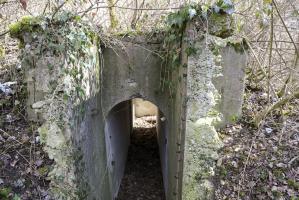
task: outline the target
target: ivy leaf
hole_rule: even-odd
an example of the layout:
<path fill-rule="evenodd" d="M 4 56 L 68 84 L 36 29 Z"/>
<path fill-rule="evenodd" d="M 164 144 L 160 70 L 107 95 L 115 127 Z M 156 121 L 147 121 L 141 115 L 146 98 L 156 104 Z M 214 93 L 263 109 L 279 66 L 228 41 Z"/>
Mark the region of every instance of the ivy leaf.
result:
<path fill-rule="evenodd" d="M 233 14 L 235 10 L 234 7 L 234 5 L 231 0 L 220 0 L 214 5 L 213 6 L 214 12 L 218 13 L 223 12 L 227 14 Z"/>
<path fill-rule="evenodd" d="M 216 5 L 214 5 L 213 8 L 215 13 L 219 13 L 220 11 L 220 7 Z"/>
<path fill-rule="evenodd" d="M 20 0 L 21 5 L 24 10 L 28 9 L 27 8 L 27 6 L 28 0 Z"/>
<path fill-rule="evenodd" d="M 189 13 L 189 18 L 192 19 L 197 13 L 195 9 L 191 8 L 190 7 L 188 11 Z"/>
<path fill-rule="evenodd" d="M 187 56 L 193 55 L 197 53 L 196 47 L 195 49 L 193 46 L 188 46 L 190 47 L 186 48 L 185 53 L 186 51 Z"/>
<path fill-rule="evenodd" d="M 15 194 L 13 198 L 13 200 L 21 200 L 20 196 L 16 194 Z"/>

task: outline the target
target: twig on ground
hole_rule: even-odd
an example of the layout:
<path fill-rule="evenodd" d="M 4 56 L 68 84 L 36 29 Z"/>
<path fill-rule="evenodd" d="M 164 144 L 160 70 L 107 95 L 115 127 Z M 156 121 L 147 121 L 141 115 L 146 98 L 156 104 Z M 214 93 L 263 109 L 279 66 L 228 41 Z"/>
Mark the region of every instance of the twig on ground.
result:
<path fill-rule="evenodd" d="M 0 131 L 5 134 L 9 136 L 9 137 L 13 137 L 11 135 L 2 129 L 0 127 Z M 12 139 L 17 142 L 21 145 L 23 145 L 23 143 L 14 138 Z"/>
<path fill-rule="evenodd" d="M 2 37 L 9 33 L 9 30 L 6 31 L 2 33 L 0 33 L 0 37 Z"/>
<path fill-rule="evenodd" d="M 285 105 L 285 104 L 293 99 L 299 98 L 299 88 L 297 88 L 297 90 L 293 93 L 279 100 L 279 101 L 272 105 L 267 108 L 261 112 L 257 114 L 254 120 L 255 125 L 258 126 L 259 126 L 262 120 L 272 111 Z"/>
<path fill-rule="evenodd" d="M 253 147 L 254 143 L 255 142 L 257 137 L 259 136 L 261 132 L 261 127 L 263 126 L 260 126 L 257 131 L 251 143 L 249 150 L 248 155 L 245 162 L 244 167 L 241 173 L 241 178 L 239 179 L 237 191 L 237 199 L 239 200 L 240 198 L 240 196 L 241 186 L 244 181 L 245 178 L 244 178 L 247 167 L 249 162 Z"/>

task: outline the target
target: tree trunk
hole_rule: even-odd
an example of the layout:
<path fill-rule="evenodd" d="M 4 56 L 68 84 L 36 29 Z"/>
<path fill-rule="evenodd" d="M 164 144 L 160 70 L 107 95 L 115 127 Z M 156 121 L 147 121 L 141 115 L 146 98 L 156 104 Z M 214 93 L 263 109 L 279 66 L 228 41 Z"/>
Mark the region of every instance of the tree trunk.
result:
<path fill-rule="evenodd" d="M 108 7 L 110 19 L 110 28 L 111 30 L 115 29 L 118 25 L 118 21 L 116 16 L 115 9 L 114 7 L 116 3 L 115 4 L 115 0 L 108 0 Z"/>

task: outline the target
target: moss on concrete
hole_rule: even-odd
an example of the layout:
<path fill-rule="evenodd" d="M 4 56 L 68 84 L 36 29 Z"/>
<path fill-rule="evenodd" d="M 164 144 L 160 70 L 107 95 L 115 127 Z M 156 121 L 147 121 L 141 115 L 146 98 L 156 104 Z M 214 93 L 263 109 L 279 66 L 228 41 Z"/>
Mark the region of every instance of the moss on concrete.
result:
<path fill-rule="evenodd" d="M 246 40 L 242 38 L 240 39 L 230 40 L 227 42 L 227 46 L 230 46 L 234 48 L 236 52 L 244 53 L 247 49 L 248 50 L 249 47 Z"/>
<path fill-rule="evenodd" d="M 36 32 L 40 30 L 41 30 L 40 24 L 41 22 L 41 18 L 37 17 L 25 16 L 24 17 L 20 19 L 20 21 L 13 23 L 9 25 L 9 32 L 12 38 L 13 37 L 21 39 L 23 34 L 27 32 L 31 33 L 32 32 Z"/>
<path fill-rule="evenodd" d="M 226 38 L 232 35 L 234 31 L 233 26 L 234 28 L 233 22 L 233 18 L 231 15 L 225 14 L 216 13 L 212 13 L 209 17 L 209 28 L 208 26 L 209 32 L 212 35 L 218 36 L 216 37 Z"/>
<path fill-rule="evenodd" d="M 210 179 L 214 176 L 215 163 L 218 158 L 218 154 L 217 151 L 221 148 L 222 144 L 214 125 L 221 121 L 221 113 L 219 112 L 217 104 L 220 99 L 220 96 L 213 83 L 213 79 L 218 76 L 221 76 L 221 68 L 218 56 L 219 51 L 214 52 L 215 46 L 220 46 L 216 48 L 221 49 L 221 45 L 225 47 L 225 43 L 221 38 L 219 42 L 215 40 L 215 36 L 209 35 L 203 40 L 201 34 L 205 35 L 205 33 L 200 32 L 193 35 L 197 35 L 193 40 L 195 48 L 207 47 L 201 51 L 198 51 L 194 54 L 190 55 L 188 59 L 188 75 L 187 92 L 188 96 L 187 109 L 187 118 L 185 142 L 184 174 L 183 183 L 183 200 L 199 200 L 212 199 L 214 192 L 214 187 Z M 204 45 L 207 41 L 208 45 Z"/>
<path fill-rule="evenodd" d="M 98 48 L 100 44 L 100 39 L 94 30 L 79 18 L 71 17 L 74 15 L 65 15 L 58 13 L 53 21 L 48 21 L 43 18 L 26 17 L 15 23 L 10 26 L 10 35 L 17 38 L 23 43 L 27 43 L 23 51 L 23 68 L 26 69 L 27 90 L 29 91 L 28 106 L 30 120 L 40 120 L 43 124 L 38 130 L 45 150 L 51 159 L 54 159 L 54 163 L 48 175 L 50 182 L 50 191 L 54 199 L 86 199 L 89 190 L 89 186 L 86 180 L 86 172 L 83 158 L 77 155 L 83 155 L 74 142 L 73 138 L 76 132 L 72 128 L 77 126 L 78 118 L 84 118 L 85 112 L 76 112 L 78 109 L 85 110 L 83 102 L 88 99 L 99 91 L 98 87 L 100 80 L 99 57 Z M 40 40 L 47 44 L 40 49 Z M 62 24 L 60 20 L 64 20 Z"/>

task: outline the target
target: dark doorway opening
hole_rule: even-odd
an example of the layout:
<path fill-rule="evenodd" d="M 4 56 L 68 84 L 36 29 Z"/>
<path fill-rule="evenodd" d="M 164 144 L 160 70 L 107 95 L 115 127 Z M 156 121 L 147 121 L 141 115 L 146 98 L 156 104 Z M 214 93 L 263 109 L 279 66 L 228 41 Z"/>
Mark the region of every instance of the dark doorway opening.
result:
<path fill-rule="evenodd" d="M 133 127 L 132 132 L 130 135 L 130 142 L 126 164 L 124 175 L 119 188 L 117 200 L 165 200 L 165 194 L 163 184 L 163 179 L 157 135 L 157 124 L 158 108 L 156 107 L 157 112 L 152 111 L 148 112 L 143 110 L 139 114 L 136 106 L 136 102 L 132 101 L 133 110 L 132 114 L 133 122 Z M 139 106 L 139 111 L 142 110 Z"/>

